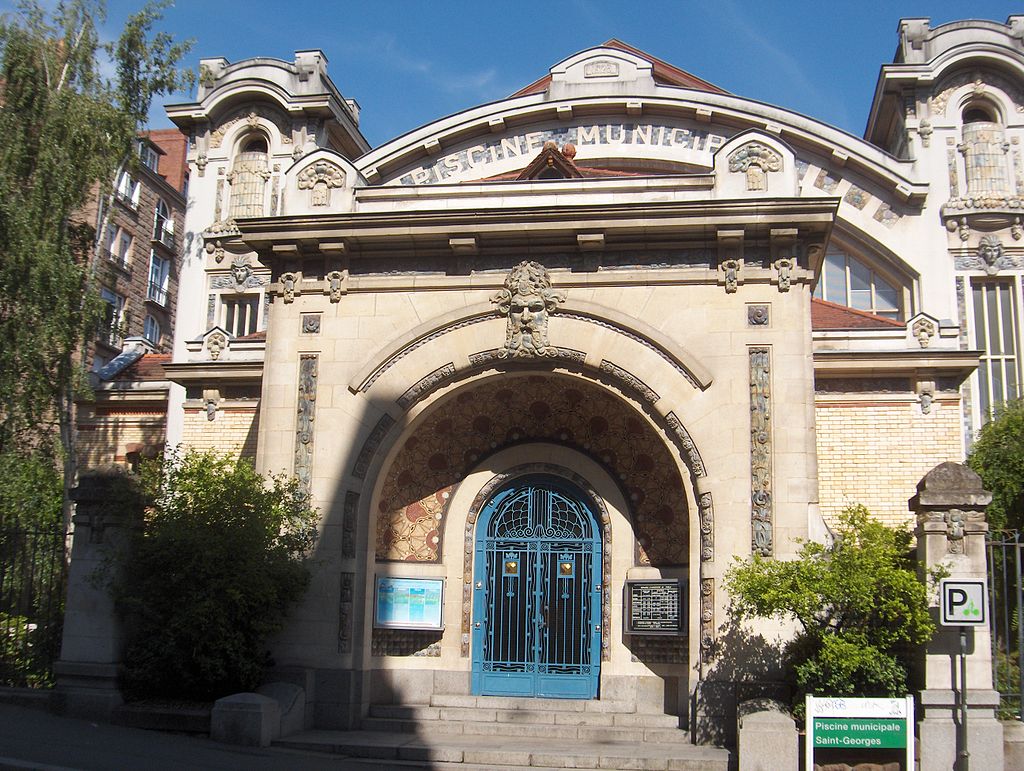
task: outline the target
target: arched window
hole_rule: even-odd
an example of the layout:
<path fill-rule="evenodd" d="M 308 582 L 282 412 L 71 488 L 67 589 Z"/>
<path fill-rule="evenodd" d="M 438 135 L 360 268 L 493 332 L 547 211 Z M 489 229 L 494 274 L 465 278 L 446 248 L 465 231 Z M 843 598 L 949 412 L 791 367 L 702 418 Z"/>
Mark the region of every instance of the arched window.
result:
<path fill-rule="evenodd" d="M 262 136 L 251 136 L 243 140 L 228 177 L 231 188 L 229 214 L 231 218 L 241 217 L 262 216 L 265 212 L 265 194 L 266 182 L 270 175 L 269 166 L 269 152 L 267 140 Z"/>
<path fill-rule="evenodd" d="M 878 315 L 896 319 L 902 318 L 901 295 L 900 289 L 860 260 L 839 249 L 832 248 L 827 252 L 822 272 L 814 292 L 815 297 Z"/>
<path fill-rule="evenodd" d="M 173 220 L 170 215 L 168 207 L 163 199 L 158 199 L 157 205 L 155 210 L 154 219 L 153 240 L 160 242 L 169 248 L 173 249 L 174 245 L 174 235 Z"/>
<path fill-rule="evenodd" d="M 1005 136 L 998 112 L 994 105 L 985 100 L 973 100 L 962 107 L 962 141 L 960 149 L 964 157 L 968 195 L 985 192 L 1010 192 Z"/>

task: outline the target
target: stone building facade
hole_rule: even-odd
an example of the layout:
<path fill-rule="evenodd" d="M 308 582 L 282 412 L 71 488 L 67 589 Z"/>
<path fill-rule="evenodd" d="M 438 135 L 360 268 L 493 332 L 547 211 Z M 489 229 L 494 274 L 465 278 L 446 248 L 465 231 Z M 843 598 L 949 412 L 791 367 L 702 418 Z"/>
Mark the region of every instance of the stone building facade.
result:
<path fill-rule="evenodd" d="M 320 51 L 298 51 L 294 61 L 204 59 L 197 99 L 168 111 L 188 137 L 189 193 L 170 380 L 167 441 L 251 453 L 261 471 L 295 473 L 323 516 L 313 586 L 273 648 L 280 671 L 302 678 L 316 726 L 355 726 L 374 703 L 414 704 L 444 695 L 501 694 L 649 701 L 709 737 L 737 695 L 736 681 L 763 682 L 773 676 L 727 660 L 725 572 L 735 556 L 792 557 L 801 538 L 823 539 L 843 506 L 860 501 L 894 525 L 911 521 L 906 503 L 922 475 L 941 461 L 958 460 L 993 405 L 1019 391 L 1024 170 L 1018 149 L 1024 130 L 1024 16 L 1002 23 L 971 21 L 932 27 L 922 18 L 901 21 L 897 59 L 882 70 L 864 140 L 805 116 L 736 96 L 616 40 L 573 55 L 513 96 L 437 120 L 371 150 L 358 130 L 359 106 L 337 91 Z M 640 581 L 684 586 L 678 634 L 653 636 L 636 629 Z M 387 601 L 402 586 L 413 587 L 417 618 L 392 624 L 402 609 Z M 766 624 L 766 638 L 786 633 Z"/>

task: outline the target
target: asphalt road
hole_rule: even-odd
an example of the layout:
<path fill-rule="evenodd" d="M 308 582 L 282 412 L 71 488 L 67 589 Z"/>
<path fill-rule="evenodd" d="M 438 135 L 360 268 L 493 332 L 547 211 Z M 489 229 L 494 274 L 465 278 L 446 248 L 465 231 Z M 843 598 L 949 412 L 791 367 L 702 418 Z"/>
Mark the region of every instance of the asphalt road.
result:
<path fill-rule="evenodd" d="M 0 769 L 28 769 L 92 771 L 123 771 L 134 768 L 147 771 L 243 769 L 255 771 L 293 769 L 344 771 L 382 771 L 394 765 L 281 749 L 235 747 L 216 743 L 207 738 L 161 733 L 55 716 L 39 710 L 0 704 Z"/>

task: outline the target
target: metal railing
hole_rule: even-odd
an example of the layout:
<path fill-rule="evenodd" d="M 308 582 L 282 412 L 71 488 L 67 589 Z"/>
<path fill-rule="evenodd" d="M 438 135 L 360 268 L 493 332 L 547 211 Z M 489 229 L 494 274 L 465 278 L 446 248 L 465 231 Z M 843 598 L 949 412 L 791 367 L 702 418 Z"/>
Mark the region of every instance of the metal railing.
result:
<path fill-rule="evenodd" d="M 163 286 L 154 282 L 150 282 L 148 286 L 147 299 L 166 307 L 168 300 L 168 292 Z"/>
<path fill-rule="evenodd" d="M 1024 541 L 1019 531 L 997 531 L 989 534 L 987 541 L 988 583 L 992 623 L 992 666 L 993 682 L 1000 695 L 999 717 L 1021 720 L 1024 703 L 1024 680 L 1021 666 L 1024 661 L 1024 627 L 1021 623 L 1024 600 L 1022 581 L 1022 564 L 1024 560 Z"/>
<path fill-rule="evenodd" d="M 62 529 L 26 529 L 6 526 L 0 521 L 0 685 L 20 687 L 47 687 L 53 685 L 53 665 L 59 656 L 63 623 L 66 582 L 65 552 L 67 539 Z"/>

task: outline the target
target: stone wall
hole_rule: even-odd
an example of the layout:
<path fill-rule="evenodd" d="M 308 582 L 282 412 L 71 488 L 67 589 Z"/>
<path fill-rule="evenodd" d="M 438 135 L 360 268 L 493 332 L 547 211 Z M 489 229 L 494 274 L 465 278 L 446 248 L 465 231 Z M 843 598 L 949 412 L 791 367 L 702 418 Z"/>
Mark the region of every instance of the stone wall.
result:
<path fill-rule="evenodd" d="M 910 396 L 867 401 L 838 397 L 830 399 L 819 395 L 816 404 L 817 441 L 820 507 L 825 521 L 832 525 L 845 506 L 857 503 L 865 505 L 874 516 L 891 525 L 913 525 L 913 515 L 908 511 L 907 501 L 914 493 L 917 483 L 926 472 L 944 461 L 960 462 L 963 458 L 959 399 L 935 400 L 926 415 L 917 399 Z"/>

